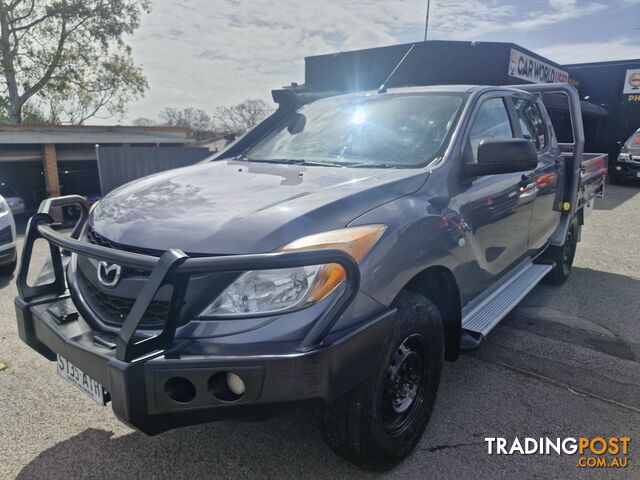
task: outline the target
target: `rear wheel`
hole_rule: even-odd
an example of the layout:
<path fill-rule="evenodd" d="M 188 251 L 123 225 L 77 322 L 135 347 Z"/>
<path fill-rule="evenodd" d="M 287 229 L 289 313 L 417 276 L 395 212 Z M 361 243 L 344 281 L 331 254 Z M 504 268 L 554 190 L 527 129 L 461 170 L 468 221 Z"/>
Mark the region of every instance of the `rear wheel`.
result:
<path fill-rule="evenodd" d="M 322 410 L 320 428 L 324 438 L 332 449 L 345 458 L 363 467 L 378 471 L 385 471 L 393 467 L 410 454 L 422 436 L 434 407 L 443 361 L 443 329 L 441 316 L 433 303 L 419 294 L 407 291 L 400 293 L 394 304 L 398 312 L 388 340 L 368 380 Z"/>
<path fill-rule="evenodd" d="M 624 180 L 620 174 L 615 171 L 611 171 L 609 174 L 609 183 L 613 185 L 620 185 L 624 183 Z"/>
<path fill-rule="evenodd" d="M 560 246 L 550 246 L 544 253 L 545 258 L 555 263 L 554 268 L 548 273 L 544 279 L 546 283 L 557 285 L 563 284 L 570 276 L 575 255 L 579 235 L 580 227 L 576 218 L 574 218 L 566 234 L 564 245 Z"/>

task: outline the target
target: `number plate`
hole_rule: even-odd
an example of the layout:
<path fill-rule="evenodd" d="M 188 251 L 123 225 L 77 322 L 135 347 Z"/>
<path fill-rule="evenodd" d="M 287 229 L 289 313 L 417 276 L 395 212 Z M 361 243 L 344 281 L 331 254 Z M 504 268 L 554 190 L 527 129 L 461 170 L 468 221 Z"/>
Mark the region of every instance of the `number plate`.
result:
<path fill-rule="evenodd" d="M 105 391 L 102 385 L 75 366 L 65 358 L 57 354 L 57 369 L 58 375 L 65 379 L 82 391 L 84 393 L 90 397 L 97 403 L 102 406 L 106 405 Z"/>

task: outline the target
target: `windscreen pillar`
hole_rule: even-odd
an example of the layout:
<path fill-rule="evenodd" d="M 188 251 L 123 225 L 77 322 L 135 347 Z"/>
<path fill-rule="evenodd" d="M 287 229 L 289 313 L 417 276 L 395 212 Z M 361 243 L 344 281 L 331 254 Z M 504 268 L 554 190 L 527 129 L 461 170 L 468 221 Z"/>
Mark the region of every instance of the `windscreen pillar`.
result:
<path fill-rule="evenodd" d="M 43 144 L 43 154 L 42 158 L 46 189 L 48 197 L 57 197 L 61 195 L 55 144 Z M 61 212 L 59 208 L 54 208 L 51 213 L 55 220 L 61 220 Z"/>

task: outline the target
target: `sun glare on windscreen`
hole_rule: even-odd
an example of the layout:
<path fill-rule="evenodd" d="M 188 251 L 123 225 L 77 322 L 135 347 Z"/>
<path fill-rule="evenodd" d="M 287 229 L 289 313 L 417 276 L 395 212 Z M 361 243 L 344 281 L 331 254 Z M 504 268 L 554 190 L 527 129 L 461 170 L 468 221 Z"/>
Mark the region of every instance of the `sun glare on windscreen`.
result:
<path fill-rule="evenodd" d="M 355 124 L 362 124 L 366 119 L 366 113 L 363 109 L 359 109 L 354 112 L 354 113 L 351 118 L 351 122 Z"/>

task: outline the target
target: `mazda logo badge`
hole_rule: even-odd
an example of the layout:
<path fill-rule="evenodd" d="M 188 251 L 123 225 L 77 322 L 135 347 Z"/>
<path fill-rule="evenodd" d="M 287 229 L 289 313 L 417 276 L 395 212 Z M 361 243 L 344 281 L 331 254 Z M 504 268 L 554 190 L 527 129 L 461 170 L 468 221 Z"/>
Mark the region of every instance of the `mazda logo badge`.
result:
<path fill-rule="evenodd" d="M 112 288 L 116 286 L 119 282 L 121 277 L 122 271 L 122 266 L 115 264 L 110 264 L 105 261 L 100 261 L 98 265 L 97 272 L 97 278 L 101 285 L 108 288 Z"/>

